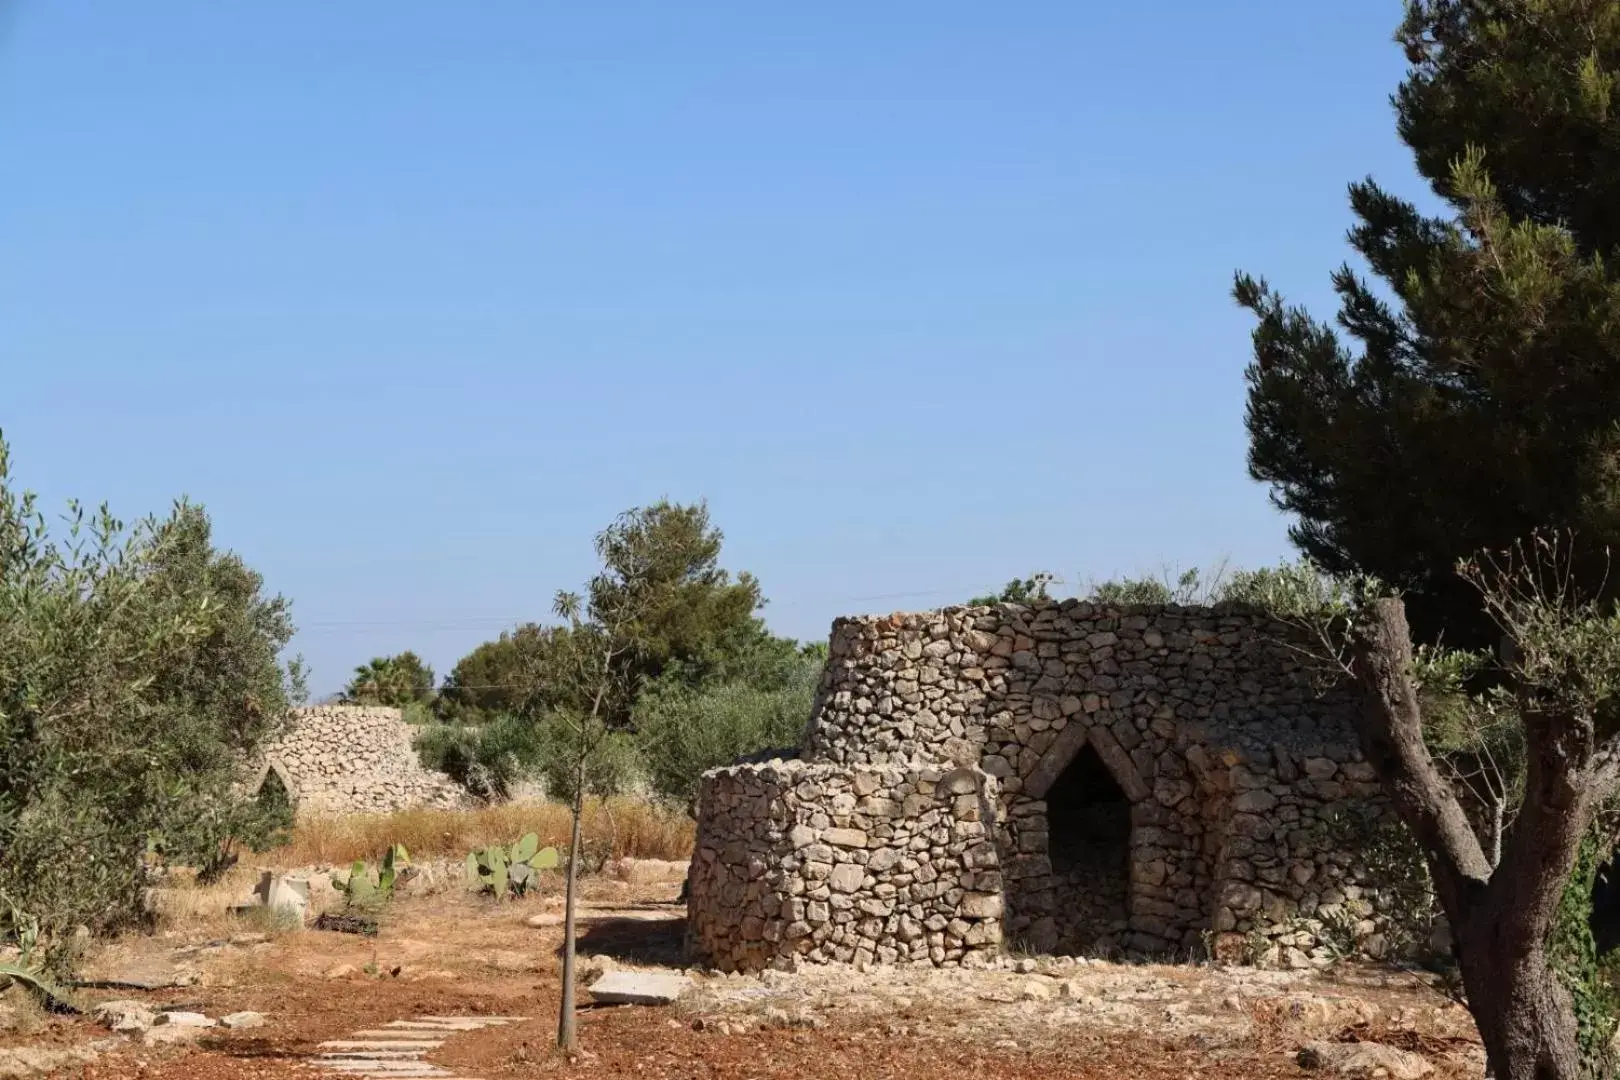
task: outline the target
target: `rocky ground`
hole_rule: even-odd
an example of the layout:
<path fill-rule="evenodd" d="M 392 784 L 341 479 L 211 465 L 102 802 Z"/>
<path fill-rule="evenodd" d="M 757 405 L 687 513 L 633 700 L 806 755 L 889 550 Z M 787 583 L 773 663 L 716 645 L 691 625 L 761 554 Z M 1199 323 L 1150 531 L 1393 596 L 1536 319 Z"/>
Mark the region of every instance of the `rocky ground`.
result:
<path fill-rule="evenodd" d="M 445 873 L 390 905 L 376 937 L 252 925 L 206 912 L 162 935 L 121 942 L 98 953 L 86 974 L 114 986 L 79 991 L 85 1003 L 129 1002 L 96 1015 L 51 1018 L 17 1008 L 15 990 L 0 999 L 0 1015 L 10 1008 L 12 1031 L 0 1035 L 0 1079 L 51 1074 L 88 1080 L 204 1080 L 314 1078 L 320 1044 L 424 1017 L 524 1017 L 443 1040 L 423 1054 L 449 1076 L 487 1079 L 556 1076 L 763 1080 L 778 1077 L 929 1078 L 944 1070 L 998 1077 L 1264 1078 L 1314 1076 L 1479 1077 L 1484 1063 L 1468 1014 L 1423 978 L 1383 969 L 1343 967 L 1324 973 L 1014 958 L 987 970 L 809 968 L 750 977 L 686 972 L 692 988 L 671 1006 L 600 1006 L 582 993 L 581 1052 L 564 1058 L 552 1051 L 559 990 L 560 898 L 552 892 L 500 905 L 467 894 Z M 582 984 L 609 970 L 678 972 L 683 928 L 675 867 L 628 868 L 617 878 L 592 879 L 580 940 Z M 334 902 L 317 890 L 317 907 Z"/>

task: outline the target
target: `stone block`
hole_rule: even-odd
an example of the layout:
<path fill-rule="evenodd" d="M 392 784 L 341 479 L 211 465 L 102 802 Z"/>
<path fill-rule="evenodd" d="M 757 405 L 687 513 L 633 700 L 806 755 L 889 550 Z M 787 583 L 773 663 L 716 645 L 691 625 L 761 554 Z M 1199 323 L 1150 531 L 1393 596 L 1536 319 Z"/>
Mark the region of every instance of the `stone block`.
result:
<path fill-rule="evenodd" d="M 857 864 L 845 863 L 834 866 L 828 880 L 833 890 L 840 893 L 853 893 L 858 891 L 866 881 L 866 870 Z"/>
<path fill-rule="evenodd" d="M 663 973 L 620 971 L 607 972 L 587 989 L 593 999 L 604 1004 L 667 1005 L 678 1001 L 692 986 L 691 980 L 685 976 Z"/>

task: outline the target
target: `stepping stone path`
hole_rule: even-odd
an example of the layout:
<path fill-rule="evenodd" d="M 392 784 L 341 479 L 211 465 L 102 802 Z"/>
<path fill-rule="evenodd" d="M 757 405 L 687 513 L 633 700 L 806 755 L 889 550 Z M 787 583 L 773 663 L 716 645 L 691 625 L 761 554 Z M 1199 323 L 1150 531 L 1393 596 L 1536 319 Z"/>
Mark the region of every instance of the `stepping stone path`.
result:
<path fill-rule="evenodd" d="M 344 1076 L 383 1080 L 475 1080 L 424 1060 L 426 1053 L 441 1046 L 452 1035 L 523 1021 L 525 1017 L 472 1017 L 423 1016 L 410 1020 L 392 1021 L 381 1028 L 356 1031 L 347 1039 L 327 1041 L 318 1045 L 322 1052 L 312 1062 L 319 1068 Z"/>

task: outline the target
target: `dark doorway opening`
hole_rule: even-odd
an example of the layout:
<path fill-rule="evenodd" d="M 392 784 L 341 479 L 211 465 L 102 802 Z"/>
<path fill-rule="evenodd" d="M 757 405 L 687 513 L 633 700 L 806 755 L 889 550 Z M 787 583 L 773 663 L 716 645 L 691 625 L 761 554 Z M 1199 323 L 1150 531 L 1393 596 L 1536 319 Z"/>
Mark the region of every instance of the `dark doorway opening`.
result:
<path fill-rule="evenodd" d="M 290 828 L 294 821 L 295 803 L 293 793 L 289 790 L 278 769 L 273 767 L 268 769 L 254 797 L 257 809 L 267 822 L 276 828 Z"/>
<path fill-rule="evenodd" d="M 1065 876 L 1076 871 L 1109 871 L 1123 874 L 1129 866 L 1130 802 L 1093 748 L 1087 744 L 1054 783 L 1047 796 L 1050 854 L 1054 872 Z"/>
<path fill-rule="evenodd" d="M 1127 926 L 1130 856 L 1131 802 L 1090 744 L 1084 746 L 1047 792 L 1048 853 L 1059 898 L 1059 932 L 1068 947 L 1077 950 L 1105 947 L 1122 936 Z"/>

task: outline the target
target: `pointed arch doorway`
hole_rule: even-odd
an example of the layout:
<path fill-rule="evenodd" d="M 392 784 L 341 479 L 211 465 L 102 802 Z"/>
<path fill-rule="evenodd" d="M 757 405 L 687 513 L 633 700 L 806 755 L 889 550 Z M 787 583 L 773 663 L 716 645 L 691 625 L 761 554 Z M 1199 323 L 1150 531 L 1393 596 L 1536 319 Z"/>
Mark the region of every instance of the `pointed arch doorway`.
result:
<path fill-rule="evenodd" d="M 1134 806 L 1150 794 L 1129 757 L 1107 729 L 1072 723 L 1047 751 L 1026 785 L 1026 794 L 1045 801 L 1047 853 L 1051 868 L 1050 905 L 1061 951 L 1087 952 L 1118 947 L 1128 935 L 1131 906 L 1131 872 Z"/>

